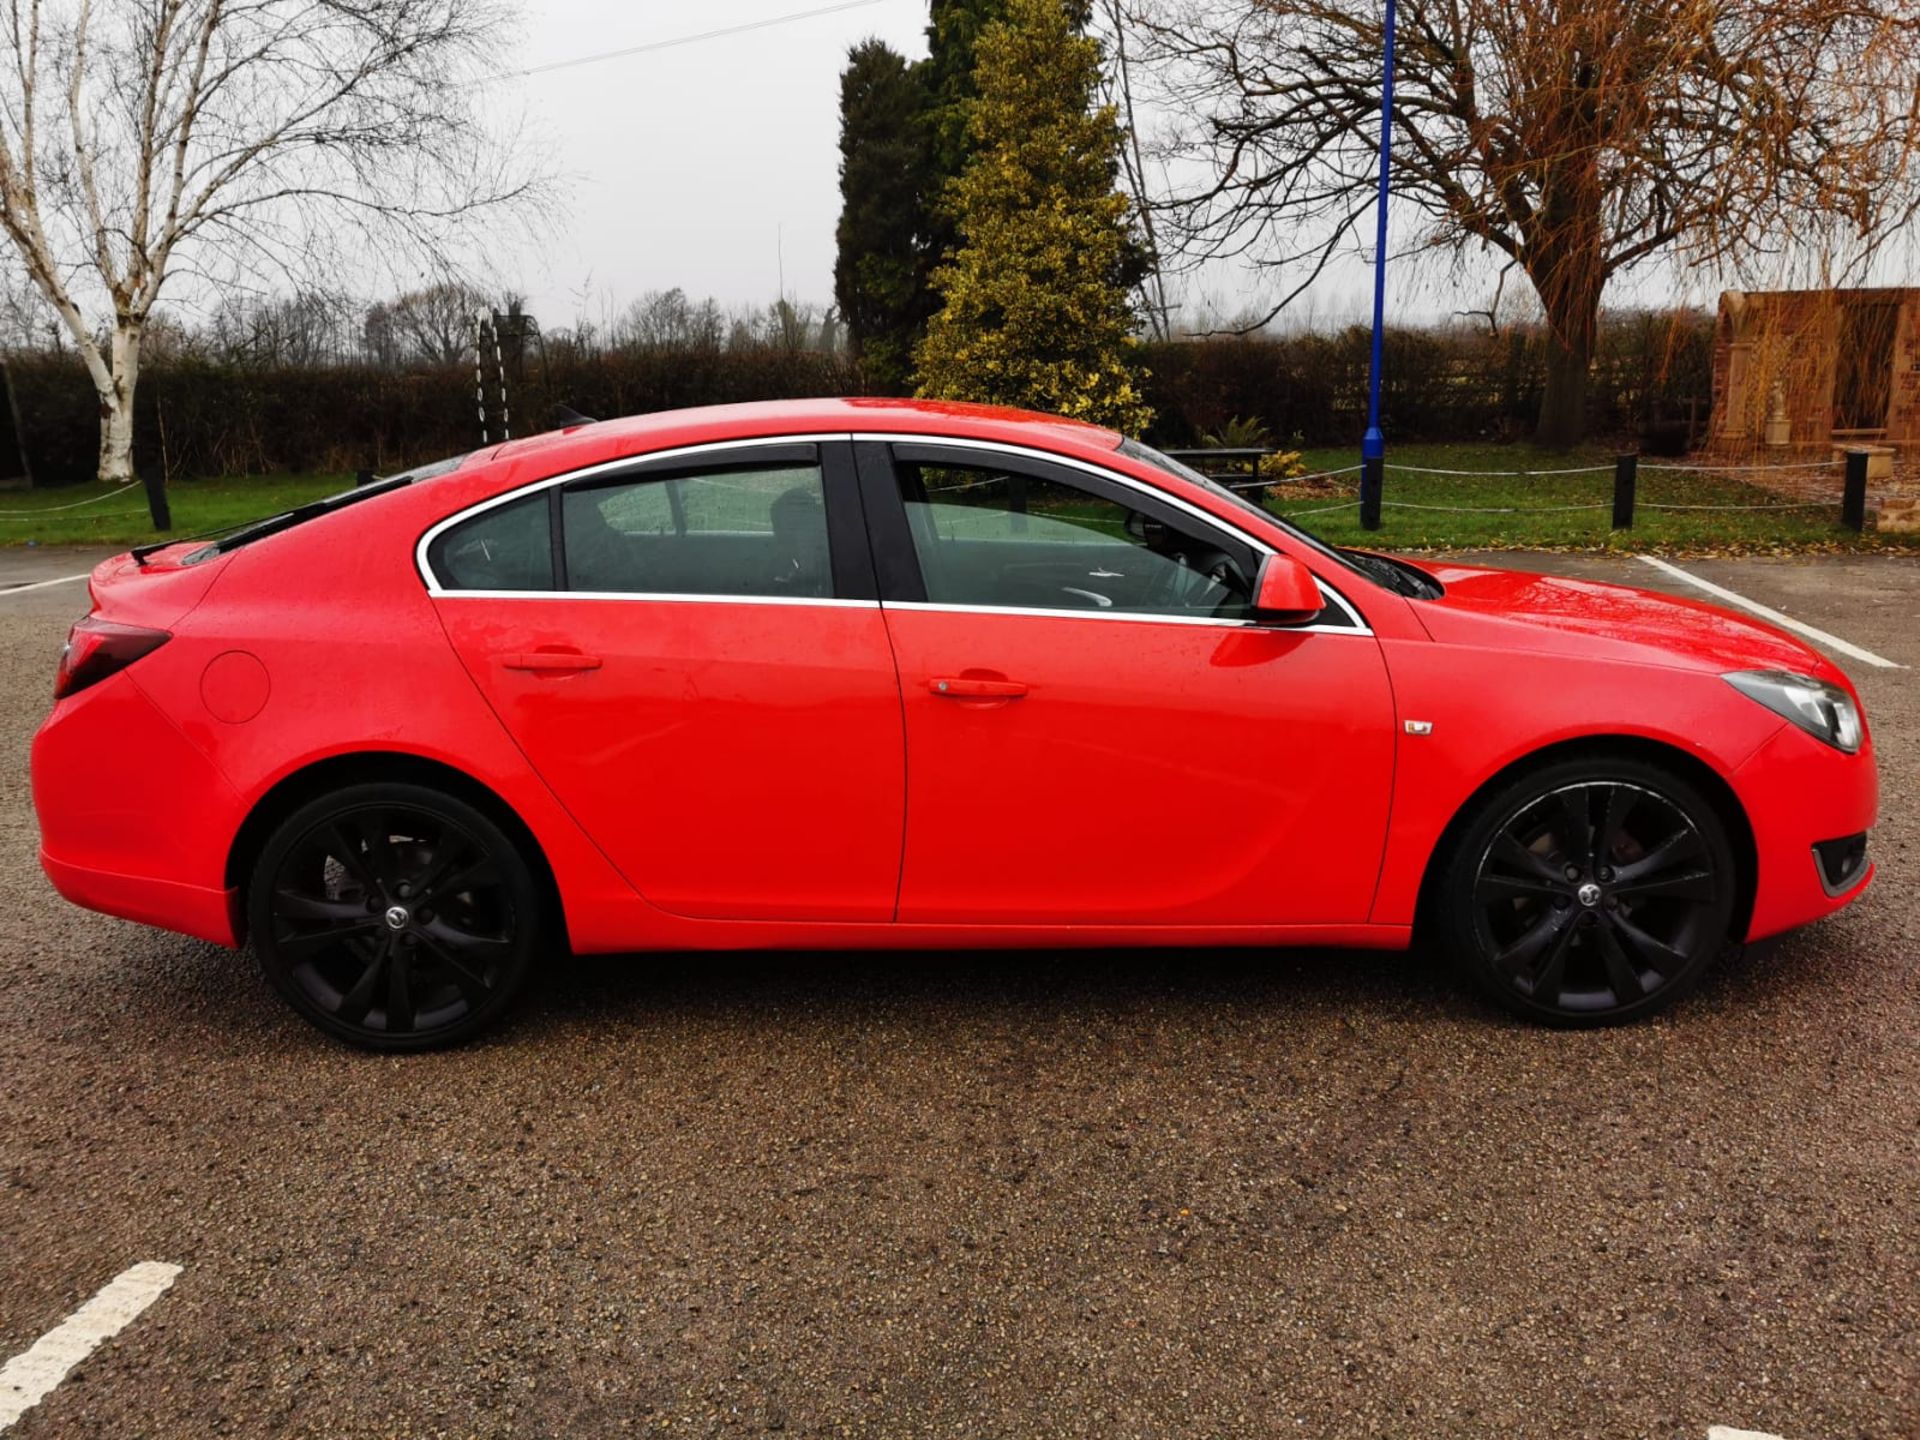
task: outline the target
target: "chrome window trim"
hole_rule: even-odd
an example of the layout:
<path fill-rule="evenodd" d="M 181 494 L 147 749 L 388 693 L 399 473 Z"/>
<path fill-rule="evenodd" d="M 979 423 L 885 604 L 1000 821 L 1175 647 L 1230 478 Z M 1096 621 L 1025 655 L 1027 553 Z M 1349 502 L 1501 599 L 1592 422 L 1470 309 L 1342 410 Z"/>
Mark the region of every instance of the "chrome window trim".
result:
<path fill-rule="evenodd" d="M 1372 635 L 1371 629 L 1337 625 L 1277 625 L 1255 619 L 1189 616 L 1137 611 L 1065 609 L 894 601 L 882 604 L 886 610 L 964 614 L 977 614 L 1160 624 L 1258 630 L 1287 634 L 1320 633 L 1342 635 Z"/>
<path fill-rule="evenodd" d="M 494 508 L 564 484 L 667 460 L 722 451 L 848 440 L 846 432 L 817 432 L 713 441 L 626 456 L 538 480 L 471 505 L 437 522 L 421 535 L 414 548 L 415 566 L 431 597 L 483 596 L 598 598 L 643 599 L 663 597 L 637 592 L 531 591 L 485 591 L 442 587 L 427 558 L 428 548 L 441 533 L 457 524 Z M 730 596 L 688 596 L 675 593 L 663 598 L 725 600 L 747 603 L 801 604 L 799 597 Z M 834 600 L 807 603 L 859 603 Z"/>
<path fill-rule="evenodd" d="M 555 487 L 602 475 L 710 453 L 799 444 L 862 441 L 894 445 L 922 445 L 996 453 L 1086 472 L 1174 507 L 1207 529 L 1250 547 L 1265 558 L 1278 553 L 1274 546 L 1173 493 L 1112 469 L 1044 449 L 1001 442 L 907 431 L 879 432 L 820 431 L 712 441 L 622 457 L 537 480 L 466 507 L 430 526 L 416 542 L 413 559 L 430 597 L 437 599 L 607 600 L 853 608 L 888 608 L 928 612 L 996 614 L 1279 631 L 1283 633 L 1373 636 L 1373 629 L 1340 590 L 1316 576 L 1317 589 L 1349 618 L 1351 625 L 1271 626 L 1255 619 L 1167 615 L 1128 611 L 1049 609 L 816 597 L 559 590 L 485 590 L 442 587 L 427 559 L 428 548 L 441 533 L 481 513 Z"/>
<path fill-rule="evenodd" d="M 451 600 L 468 599 L 577 600 L 647 601 L 657 603 L 718 603 L 876 609 L 882 604 L 879 600 L 826 597 L 743 595 L 717 593 L 643 592 L 566 590 L 496 590 L 460 589 L 433 592 L 436 598 Z"/>

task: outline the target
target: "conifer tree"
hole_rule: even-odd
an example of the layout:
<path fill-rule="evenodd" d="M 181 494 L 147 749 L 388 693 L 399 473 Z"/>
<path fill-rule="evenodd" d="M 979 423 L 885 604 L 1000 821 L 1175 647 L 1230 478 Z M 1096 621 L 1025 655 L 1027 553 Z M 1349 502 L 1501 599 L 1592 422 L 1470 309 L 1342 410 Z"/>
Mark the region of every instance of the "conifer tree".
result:
<path fill-rule="evenodd" d="M 904 394 L 910 388 L 912 355 L 934 304 L 930 289 L 925 194 L 937 184 L 930 168 L 927 94 L 920 69 L 874 38 L 853 48 L 841 80 L 841 213 L 836 232 L 835 298 L 868 387 L 877 393 Z"/>
<path fill-rule="evenodd" d="M 1122 133 L 1112 106 L 1098 106 L 1098 44 L 1080 33 L 1072 0 L 1007 0 L 1005 19 L 986 26 L 976 42 L 975 98 L 966 103 L 967 133 L 974 151 L 947 198 L 958 229 L 958 250 L 932 277 L 942 304 L 916 354 L 920 395 L 1016 405 L 1083 418 L 1137 434 L 1152 417 L 1138 390 L 1130 275 L 1139 252 L 1131 231 L 1129 200 L 1115 189 Z"/>

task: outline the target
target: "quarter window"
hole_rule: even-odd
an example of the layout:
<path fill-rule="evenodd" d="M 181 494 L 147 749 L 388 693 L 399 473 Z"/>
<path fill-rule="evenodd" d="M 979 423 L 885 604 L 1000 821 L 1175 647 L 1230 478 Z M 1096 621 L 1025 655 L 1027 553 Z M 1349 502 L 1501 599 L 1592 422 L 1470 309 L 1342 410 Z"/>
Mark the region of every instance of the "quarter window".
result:
<path fill-rule="evenodd" d="M 727 469 L 669 477 L 625 479 L 567 490 L 561 500 L 568 587 L 575 591 L 823 598 L 833 593 L 822 471 L 815 465 Z"/>
<path fill-rule="evenodd" d="M 930 603 L 1002 607 L 1237 618 L 1247 615 L 1250 587 L 1241 561 L 1208 538 L 1198 526 L 1189 529 L 1055 478 L 987 466 L 969 467 L 907 463 L 898 472 L 911 536 Z"/>
<path fill-rule="evenodd" d="M 428 565 L 442 588 L 458 590 L 534 591 L 553 589 L 552 548 L 547 495 L 538 493 L 489 509 L 440 534 L 428 548 Z"/>

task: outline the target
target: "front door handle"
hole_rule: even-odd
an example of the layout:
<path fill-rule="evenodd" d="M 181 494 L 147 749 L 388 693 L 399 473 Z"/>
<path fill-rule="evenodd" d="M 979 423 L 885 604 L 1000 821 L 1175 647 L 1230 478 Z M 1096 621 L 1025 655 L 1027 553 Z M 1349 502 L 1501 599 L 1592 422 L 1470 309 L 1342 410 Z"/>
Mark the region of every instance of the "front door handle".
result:
<path fill-rule="evenodd" d="M 540 672 L 578 672 L 599 669 L 603 663 L 600 657 L 576 651 L 509 652 L 500 658 L 507 669 Z"/>
<path fill-rule="evenodd" d="M 938 698 L 963 699 L 1017 699 L 1027 695 L 1030 689 L 1025 683 L 1011 680 L 968 677 L 945 677 L 928 680 L 928 688 Z"/>

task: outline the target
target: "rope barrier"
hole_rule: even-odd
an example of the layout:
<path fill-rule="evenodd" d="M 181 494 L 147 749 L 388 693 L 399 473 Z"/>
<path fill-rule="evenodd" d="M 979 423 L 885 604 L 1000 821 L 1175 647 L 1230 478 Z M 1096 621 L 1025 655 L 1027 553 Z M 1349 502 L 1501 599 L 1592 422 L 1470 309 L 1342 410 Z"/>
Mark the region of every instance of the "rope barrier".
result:
<path fill-rule="evenodd" d="M 1278 485 L 1297 484 L 1359 472 L 1363 466 L 1354 465 L 1346 467 L 1294 476 L 1263 478 L 1223 486 L 1230 490 L 1240 490 L 1269 487 Z"/>
<path fill-rule="evenodd" d="M 126 518 L 149 515 L 149 511 L 144 509 L 130 511 L 116 512 L 107 512 L 79 518 L 89 520 L 100 520 Z M 29 523 L 39 518 L 40 512 L 15 514 L 0 514 L 0 523 Z"/>
<path fill-rule="evenodd" d="M 1360 502 L 1356 500 L 1339 504 L 1298 511 L 1278 511 L 1272 512 L 1284 519 L 1293 519 L 1334 512 L 1340 510 L 1357 507 Z"/>
<path fill-rule="evenodd" d="M 1552 513 L 1611 509 L 1610 502 L 1554 506 L 1466 507 L 1431 505 L 1386 500 L 1379 502 L 1385 507 L 1453 513 L 1510 514 L 1533 513 Z"/>
<path fill-rule="evenodd" d="M 1614 473 L 1614 464 L 1600 464 L 1565 468 L 1492 471 L 1455 469 L 1412 465 L 1389 461 L 1384 463 L 1384 470 L 1406 473 L 1465 478 L 1531 478 Z M 1819 461 L 1740 465 L 1671 464 L 1647 461 L 1638 461 L 1639 472 L 1662 471 L 1679 473 L 1728 474 L 1780 471 L 1827 470 L 1845 463 L 1837 458 Z M 1356 464 L 1293 477 L 1260 478 L 1226 485 L 1228 489 L 1240 490 L 1279 484 L 1292 484 L 1356 473 L 1364 468 Z"/>
<path fill-rule="evenodd" d="M 1737 505 L 1695 505 L 1648 502 L 1636 502 L 1636 509 L 1675 511 L 1761 511 L 1827 508 L 1840 503 L 1834 500 L 1790 503 Z"/>
<path fill-rule="evenodd" d="M 12 510 L 0 511 L 0 518 L 36 519 L 43 516 L 81 508 L 120 496 L 141 482 L 130 481 L 114 489 L 71 504 L 28 510 Z"/>
<path fill-rule="evenodd" d="M 1502 515 L 1564 513 L 1610 509 L 1610 501 L 1546 506 L 1449 506 L 1381 499 L 1382 507 L 1437 513 Z M 1528 478 L 1612 472 L 1612 466 L 1591 466 L 1552 470 L 1469 471 L 1388 463 L 1384 468 L 1408 473 L 1470 478 Z M 1832 500 L 1754 504 L 1684 504 L 1638 501 L 1638 509 L 1675 512 L 1746 512 L 1825 509 L 1839 502 Z M 1829 461 L 1760 465 L 1705 466 L 1642 463 L 1638 469 L 1685 473 L 1749 473 L 1773 470 L 1832 469 L 1839 461 Z M 0 523 L 26 523 L 114 499 L 137 487 L 140 482 L 134 481 L 83 500 L 41 509 L 0 511 Z M 1300 484 L 1358 473 L 1364 467 L 1355 465 L 1289 477 L 1261 478 L 1224 487 L 1232 490 L 1265 489 L 1279 485 Z M 1274 510 L 1281 518 L 1299 519 L 1358 507 L 1358 499 L 1300 510 Z M 144 510 L 108 512 L 85 518 L 100 520 L 130 518 L 148 513 Z M 476 368 L 483 433 L 486 419 L 483 383 L 478 362 Z M 476 343 L 476 361 L 482 352 Z"/>
<path fill-rule="evenodd" d="M 1725 465 L 1721 466 L 1682 464 L 1639 463 L 1638 468 L 1643 471 L 1655 470 L 1688 473 L 1747 473 L 1763 471 L 1790 470 L 1829 469 L 1844 462 L 1840 460 L 1829 459 L 1824 461 L 1753 465 Z"/>
<path fill-rule="evenodd" d="M 1387 461 L 1383 468 L 1409 473 L 1474 478 L 1527 478 L 1600 473 L 1612 473 L 1614 468 L 1611 464 L 1548 470 L 1485 471 L 1447 469 L 1406 465 Z"/>

